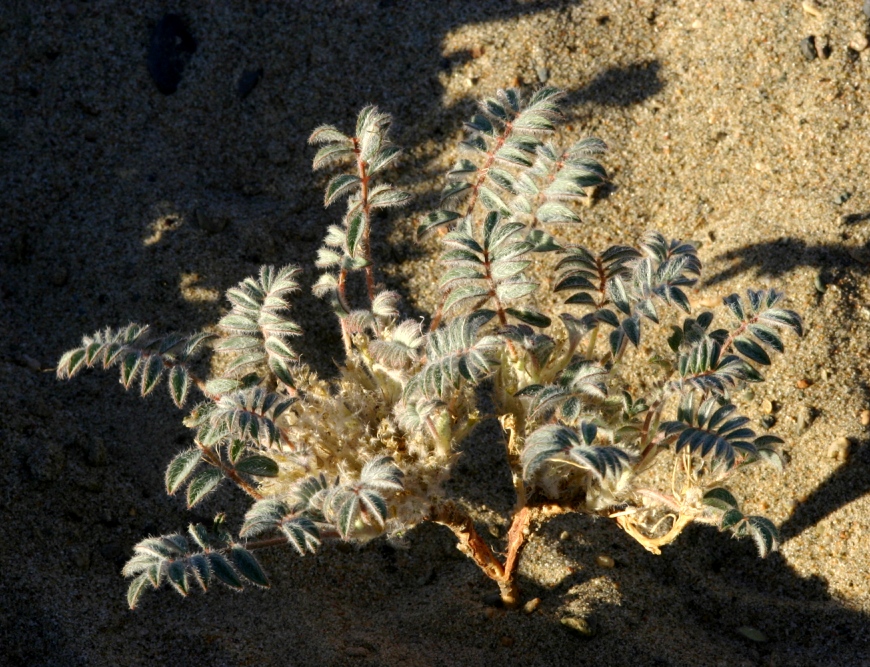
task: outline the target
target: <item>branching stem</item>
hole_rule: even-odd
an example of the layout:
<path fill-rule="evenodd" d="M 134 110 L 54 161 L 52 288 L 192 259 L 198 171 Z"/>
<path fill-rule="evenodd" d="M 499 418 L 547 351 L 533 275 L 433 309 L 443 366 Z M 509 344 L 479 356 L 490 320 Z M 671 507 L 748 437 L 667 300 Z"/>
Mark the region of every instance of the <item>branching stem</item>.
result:
<path fill-rule="evenodd" d="M 260 500 L 264 497 L 257 490 L 242 478 L 234 468 L 223 463 L 214 451 L 206 447 L 196 439 L 195 444 L 201 449 L 203 458 L 210 464 L 220 469 L 223 474 L 231 480 L 251 497 L 256 500 Z"/>

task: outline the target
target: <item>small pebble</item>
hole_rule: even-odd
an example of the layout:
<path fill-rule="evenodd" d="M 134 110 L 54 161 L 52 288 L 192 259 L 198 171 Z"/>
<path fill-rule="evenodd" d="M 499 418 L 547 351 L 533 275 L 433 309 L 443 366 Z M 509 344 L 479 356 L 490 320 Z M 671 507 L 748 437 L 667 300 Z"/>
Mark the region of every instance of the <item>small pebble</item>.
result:
<path fill-rule="evenodd" d="M 165 15 L 155 27 L 152 33 L 147 59 L 147 68 L 159 91 L 165 95 L 170 95 L 175 93 L 180 82 L 184 68 L 197 48 L 196 40 L 191 34 L 185 21 L 180 15 L 170 13 Z"/>
<path fill-rule="evenodd" d="M 771 414 L 767 414 L 762 417 L 761 422 L 766 429 L 770 429 L 775 425 L 777 420 L 775 416 Z"/>
<path fill-rule="evenodd" d="M 68 269 L 62 266 L 57 268 L 52 272 L 50 280 L 52 284 L 57 287 L 62 287 L 67 283 L 68 279 Z"/>
<path fill-rule="evenodd" d="M 827 36 L 817 36 L 815 43 L 816 52 L 819 58 L 826 59 L 830 57 L 832 51 L 829 40 Z"/>
<path fill-rule="evenodd" d="M 797 381 L 796 386 L 798 389 L 804 390 L 810 387 L 814 383 L 810 380 L 805 378 Z"/>
<path fill-rule="evenodd" d="M 253 91 L 259 82 L 263 74 L 263 68 L 259 68 L 255 70 L 247 70 L 242 73 L 237 81 L 236 92 L 238 97 L 243 100 Z"/>
<path fill-rule="evenodd" d="M 485 54 L 485 47 L 480 45 L 474 45 L 471 50 L 471 55 L 473 59 L 477 59 L 481 57 Z"/>
<path fill-rule="evenodd" d="M 804 12 L 810 15 L 817 17 L 823 17 L 823 13 L 816 3 L 812 0 L 804 0 L 802 3 L 802 8 Z"/>
<path fill-rule="evenodd" d="M 501 532 L 499 526 L 495 525 L 489 525 L 488 527 L 488 531 L 492 537 L 497 538 L 501 537 Z"/>
<path fill-rule="evenodd" d="M 593 631 L 586 620 L 582 618 L 572 617 L 564 617 L 560 619 L 560 623 L 567 628 L 585 637 L 590 637 L 593 635 Z"/>
<path fill-rule="evenodd" d="M 104 482 L 97 477 L 87 477 L 77 482 L 77 485 L 84 490 L 94 493 L 98 493 L 104 490 Z"/>
<path fill-rule="evenodd" d="M 548 81 L 549 77 L 549 72 L 548 68 L 541 66 L 536 66 L 535 71 L 540 83 L 544 84 Z"/>
<path fill-rule="evenodd" d="M 195 212 L 197 223 L 200 229 L 209 233 L 218 233 L 224 230 L 229 223 L 229 216 L 215 213 L 199 208 Z"/>
<path fill-rule="evenodd" d="M 841 205 L 848 201 L 851 197 L 851 193 L 847 192 L 842 192 L 836 196 L 832 202 L 836 205 Z"/>
<path fill-rule="evenodd" d="M 764 399 L 762 402 L 762 410 L 765 414 L 769 415 L 773 413 L 775 409 L 775 403 L 769 399 Z"/>
<path fill-rule="evenodd" d="M 37 360 L 30 356 L 26 354 L 22 354 L 21 357 L 22 364 L 31 370 L 31 371 L 38 372 L 42 370 L 42 364 Z"/>
<path fill-rule="evenodd" d="M 596 556 L 596 564 L 600 567 L 608 569 L 612 569 L 615 565 L 615 562 L 613 558 L 607 555 L 602 555 Z"/>
<path fill-rule="evenodd" d="M 837 461 L 845 461 L 848 457 L 851 441 L 846 437 L 841 437 L 836 440 L 828 447 L 827 454 L 828 457 Z"/>
<path fill-rule="evenodd" d="M 811 408 L 804 407 L 799 410 L 797 418 L 797 428 L 799 433 L 803 432 L 813 423 L 813 412 Z"/>
<path fill-rule="evenodd" d="M 864 33 L 860 32 L 854 32 L 848 46 L 857 52 L 861 52 L 868 48 L 868 38 Z"/>
<path fill-rule="evenodd" d="M 570 539 L 571 535 L 568 531 L 562 531 L 559 536 L 560 541 L 566 541 Z"/>
<path fill-rule="evenodd" d="M 814 36 L 811 35 L 800 41 L 799 46 L 801 53 L 806 61 L 812 61 L 816 59 L 817 55 Z"/>
<path fill-rule="evenodd" d="M 530 614 L 537 610 L 541 602 L 540 598 L 536 597 L 526 602 L 523 608 L 524 613 Z"/>
<path fill-rule="evenodd" d="M 828 381 L 832 375 L 832 373 L 827 369 L 822 369 L 821 372 L 821 377 L 822 381 Z"/>
<path fill-rule="evenodd" d="M 108 561 L 113 561 L 122 556 L 122 548 L 119 542 L 115 541 L 111 541 L 102 545 L 99 550 L 102 557 Z"/>
<path fill-rule="evenodd" d="M 107 465 L 108 461 L 108 457 L 106 448 L 102 438 L 97 437 L 89 441 L 86 446 L 86 460 L 88 465 L 92 467 L 102 467 Z"/>
<path fill-rule="evenodd" d="M 742 626 L 735 631 L 751 641 L 762 643 L 767 641 L 767 638 L 765 634 L 759 630 L 755 628 L 747 626 Z"/>
<path fill-rule="evenodd" d="M 62 476 L 66 463 L 66 457 L 63 447 L 54 441 L 43 441 L 34 446 L 28 458 L 28 467 L 34 478 L 42 482 L 48 482 L 56 480 Z"/>
<path fill-rule="evenodd" d="M 80 548 L 75 548 L 70 553 L 70 560 L 78 569 L 86 569 L 90 564 L 90 555 L 87 550 Z"/>
<path fill-rule="evenodd" d="M 489 593 L 483 596 L 482 601 L 484 605 L 490 608 L 499 608 L 503 607 L 504 603 L 501 596 L 498 592 L 492 592 L 494 593 Z"/>
<path fill-rule="evenodd" d="M 863 410 L 860 414 L 860 422 L 862 426 L 866 426 L 870 425 L 870 410 Z"/>
<path fill-rule="evenodd" d="M 814 279 L 814 287 L 817 293 L 823 294 L 827 292 L 827 287 L 821 274 L 817 274 Z"/>

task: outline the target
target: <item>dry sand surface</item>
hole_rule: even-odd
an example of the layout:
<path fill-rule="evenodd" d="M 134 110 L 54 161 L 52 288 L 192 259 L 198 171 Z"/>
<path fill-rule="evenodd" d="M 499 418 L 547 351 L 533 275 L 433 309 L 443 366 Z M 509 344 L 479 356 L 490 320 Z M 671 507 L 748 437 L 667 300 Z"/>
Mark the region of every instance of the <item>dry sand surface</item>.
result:
<path fill-rule="evenodd" d="M 870 443 L 859 414 L 870 407 L 870 115 L 870 55 L 861 0 L 827 0 L 805 7 L 796 0 L 360 1 L 162 2 L 4 0 L 0 5 L 0 592 L 0 663 L 12 665 L 382 665 L 386 666 L 535 665 L 870 665 Z M 236 522 L 246 505 L 229 487 L 192 512 L 162 492 L 164 466 L 190 437 L 164 390 L 144 401 L 119 387 L 116 374 L 93 372 L 60 384 L 51 370 L 60 354 L 95 329 L 138 321 L 164 331 L 191 331 L 214 323 L 226 307 L 222 292 L 265 263 L 299 263 L 312 281 L 314 251 L 338 210 L 322 210 L 323 177 L 311 175 L 307 135 L 322 121 L 350 129 L 357 109 L 372 101 L 395 115 L 394 138 L 407 152 L 391 179 L 418 196 L 410 211 L 385 219 L 377 241 L 382 280 L 404 295 L 409 314 L 425 312 L 435 304 L 436 244 L 414 245 L 415 218 L 433 206 L 476 98 L 512 84 L 532 90 L 543 81 L 568 90 L 569 126 L 561 136 L 599 135 L 613 148 L 603 159 L 613 179 L 570 238 L 595 246 L 638 239 L 649 228 L 698 243 L 708 282 L 694 302 L 757 286 L 782 286 L 807 324 L 803 340 L 792 338 L 745 409 L 756 419 L 769 398 L 791 462 L 783 476 L 759 468 L 734 487 L 749 511 L 764 512 L 780 525 L 785 541 L 779 554 L 760 561 L 751 542 L 729 539 L 710 528 L 691 528 L 656 558 L 608 522 L 565 516 L 542 527 L 527 547 L 519 575 L 526 597 L 542 600 L 534 614 L 489 609 L 482 600 L 494 587 L 454 547 L 449 531 L 428 524 L 411 532 L 406 550 L 377 541 L 350 552 L 330 546 L 302 559 L 280 548 L 262 556 L 274 586 L 240 595 L 223 588 L 181 600 L 171 591 L 149 594 L 135 613 L 127 610 L 119 569 L 140 537 L 176 530 L 225 508 Z M 461 460 L 466 481 L 450 487 L 481 518 L 504 525 L 511 503 L 509 479 L 485 446 Z M 147 67 L 151 33 L 170 11 L 182 15 L 196 44 L 174 93 L 160 92 Z M 326 306 L 304 291 L 293 310 L 310 335 L 299 346 L 306 358 L 327 374 L 341 346 Z M 594 634 L 586 638 L 559 623 L 566 615 L 587 620 Z M 818 54 L 814 59 L 799 43 L 812 34 Z M 830 450 L 839 437 L 851 439 L 847 452 Z M 600 554 L 612 557 L 615 568 L 597 566 Z"/>

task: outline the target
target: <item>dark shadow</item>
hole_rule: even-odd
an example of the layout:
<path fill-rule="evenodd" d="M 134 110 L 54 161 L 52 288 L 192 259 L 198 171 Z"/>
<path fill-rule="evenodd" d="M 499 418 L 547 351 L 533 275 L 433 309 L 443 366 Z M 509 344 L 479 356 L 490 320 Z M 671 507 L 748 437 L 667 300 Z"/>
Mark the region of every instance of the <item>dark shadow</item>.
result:
<path fill-rule="evenodd" d="M 802 501 L 797 505 L 789 518 L 781 525 L 780 530 L 784 542 L 794 538 L 848 504 L 870 493 L 870 444 L 866 441 L 851 445 L 846 461 L 834 471 Z"/>
<path fill-rule="evenodd" d="M 828 244 L 808 245 L 803 239 L 783 237 L 775 241 L 747 245 L 718 255 L 715 260 L 736 262 L 731 267 L 721 270 L 706 280 L 705 285 L 716 285 L 752 270 L 756 276 L 780 277 L 800 266 L 812 267 L 821 271 L 821 277 L 824 283 L 830 284 L 842 270 L 856 268 L 863 273 L 870 272 L 866 259 L 870 259 L 870 247 L 850 247 L 844 244 Z"/>
<path fill-rule="evenodd" d="M 629 106 L 640 103 L 662 91 L 664 84 L 660 77 L 661 65 L 657 60 L 633 63 L 623 67 L 610 68 L 596 75 L 592 81 L 568 93 L 567 100 L 570 105 L 590 103 L 605 106 Z"/>

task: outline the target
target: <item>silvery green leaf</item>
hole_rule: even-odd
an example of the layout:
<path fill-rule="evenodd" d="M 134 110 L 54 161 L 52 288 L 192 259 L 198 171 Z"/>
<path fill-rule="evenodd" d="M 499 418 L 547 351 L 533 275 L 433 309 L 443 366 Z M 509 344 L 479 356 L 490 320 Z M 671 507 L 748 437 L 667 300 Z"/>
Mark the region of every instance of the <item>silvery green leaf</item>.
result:
<path fill-rule="evenodd" d="M 235 466 L 237 471 L 255 476 L 264 477 L 277 477 L 279 473 L 279 469 L 278 465 L 274 460 L 262 455 L 251 455 L 236 463 Z"/>
<path fill-rule="evenodd" d="M 158 383 L 161 377 L 163 370 L 163 361 L 161 357 L 157 355 L 152 355 L 147 357 L 142 367 L 141 378 L 141 394 L 143 397 L 151 393 Z"/>
<path fill-rule="evenodd" d="M 200 553 L 191 555 L 188 559 L 188 565 L 195 578 L 203 591 L 207 591 L 211 580 L 211 568 L 206 554 Z"/>
<path fill-rule="evenodd" d="M 358 247 L 360 242 L 365 234 L 367 226 L 365 217 L 361 214 L 352 217 L 348 222 L 346 234 L 346 250 L 349 255 L 353 257 L 357 257 Z"/>
<path fill-rule="evenodd" d="M 590 155 L 601 154 L 607 151 L 607 146 L 605 142 L 595 137 L 588 137 L 576 142 L 569 150 L 569 154 L 575 154 Z"/>
<path fill-rule="evenodd" d="M 183 484 L 199 463 L 201 459 L 201 451 L 197 446 L 183 451 L 174 457 L 166 469 L 165 481 L 167 493 L 172 494 Z"/>
<path fill-rule="evenodd" d="M 339 131 L 332 125 L 321 125 L 313 131 L 308 140 L 310 144 L 339 142 L 348 145 L 352 145 L 350 138 Z"/>
<path fill-rule="evenodd" d="M 496 288 L 496 292 L 499 299 L 506 302 L 523 297 L 536 291 L 538 287 L 537 283 L 521 281 L 515 282 L 507 282 L 499 284 Z"/>
<path fill-rule="evenodd" d="M 207 555 L 211 571 L 220 581 L 229 587 L 238 590 L 242 589 L 243 585 L 241 580 L 236 572 L 223 555 L 219 552 L 209 552 Z"/>
<path fill-rule="evenodd" d="M 518 309 L 509 307 L 505 309 L 508 314 L 517 319 L 528 324 L 542 328 L 548 327 L 553 322 L 550 318 L 536 310 L 530 308 Z"/>
<path fill-rule="evenodd" d="M 445 301 L 443 308 L 445 313 L 458 304 L 470 300 L 481 300 L 489 297 L 489 292 L 488 288 L 472 284 L 458 287 L 452 290 Z"/>
<path fill-rule="evenodd" d="M 360 186 L 361 180 L 358 176 L 350 174 L 339 174 L 331 179 L 326 188 L 324 201 L 324 205 L 328 207 L 339 198 L 347 194 L 352 190 Z"/>
<path fill-rule="evenodd" d="M 390 145 L 383 148 L 369 161 L 368 170 L 368 175 L 373 175 L 385 169 L 393 164 L 402 152 L 398 147 Z M 400 203 L 394 203 L 390 206 L 400 205 Z"/>
<path fill-rule="evenodd" d="M 448 178 L 465 177 L 469 174 L 476 173 L 478 169 L 477 165 L 470 160 L 463 158 L 458 161 L 448 173 Z"/>
<path fill-rule="evenodd" d="M 547 201 L 539 207 L 535 213 L 536 218 L 541 222 L 550 224 L 561 223 L 577 223 L 581 222 L 581 218 L 573 211 L 568 207 L 558 202 L 552 201 Z"/>
<path fill-rule="evenodd" d="M 189 509 L 197 504 L 209 493 L 214 489 L 223 478 L 223 474 L 219 469 L 211 468 L 201 472 L 193 479 L 188 487 L 187 494 L 187 502 Z"/>
<path fill-rule="evenodd" d="M 794 331 L 799 336 L 803 336 L 803 326 L 802 321 L 799 315 L 793 311 L 782 309 L 769 309 L 759 314 L 759 320 L 769 322 L 775 325 L 788 327 Z"/>
<path fill-rule="evenodd" d="M 330 143 L 320 148 L 313 159 L 312 168 L 316 170 L 333 163 L 348 158 L 352 158 L 354 154 L 352 145 L 348 142 L 338 142 L 334 143 Z"/>
<path fill-rule="evenodd" d="M 121 365 L 121 381 L 125 389 L 129 389 L 137 374 L 140 368 L 142 358 L 141 353 L 136 352 L 132 352 L 124 356 Z"/>
<path fill-rule="evenodd" d="M 444 189 L 441 194 L 441 201 L 442 205 L 458 197 L 472 187 L 469 183 L 462 181 L 455 181 L 449 183 Z"/>
<path fill-rule="evenodd" d="M 736 336 L 733 341 L 735 349 L 750 360 L 763 365 L 770 365 L 771 361 L 769 356 L 760 345 L 745 336 Z"/>
<path fill-rule="evenodd" d="M 369 205 L 373 208 L 384 208 L 402 206 L 412 199 L 409 193 L 396 189 L 391 186 L 381 185 L 374 188 L 369 197 Z"/>
<path fill-rule="evenodd" d="M 607 294 L 610 299 L 617 308 L 627 315 L 631 315 L 631 310 L 628 293 L 625 284 L 619 276 L 614 276 L 607 284 Z"/>
<path fill-rule="evenodd" d="M 755 542 L 759 552 L 759 555 L 763 558 L 768 554 L 778 549 L 780 540 L 779 533 L 775 525 L 767 518 L 760 516 L 748 516 L 746 519 L 746 529 Z"/>
<path fill-rule="evenodd" d="M 492 182 L 502 189 L 512 194 L 516 194 L 517 193 L 515 181 L 514 177 L 506 170 L 495 167 L 491 167 L 487 172 L 487 175 Z"/>
<path fill-rule="evenodd" d="M 189 587 L 185 562 L 182 560 L 173 560 L 168 563 L 167 570 L 167 578 L 169 582 L 176 591 L 183 596 L 189 595 Z"/>
<path fill-rule="evenodd" d="M 720 521 L 720 530 L 733 529 L 743 521 L 745 517 L 738 509 L 728 509 L 723 515 Z"/>
<path fill-rule="evenodd" d="M 526 243 L 531 246 L 531 252 L 551 252 L 563 250 L 563 246 L 550 234 L 539 229 L 532 229 L 526 237 Z"/>
<path fill-rule="evenodd" d="M 496 194 L 488 188 L 481 186 L 478 191 L 480 201 L 486 208 L 492 211 L 496 211 L 505 215 L 510 215 L 510 209 L 504 201 Z"/>
<path fill-rule="evenodd" d="M 174 366 L 170 371 L 168 383 L 171 397 L 176 406 L 180 408 L 185 403 L 190 385 L 190 378 L 188 373 L 184 367 L 180 366 Z"/>
<path fill-rule="evenodd" d="M 465 124 L 469 129 L 489 135 L 494 137 L 495 131 L 493 125 L 486 116 L 480 114 L 476 114 Z"/>
<path fill-rule="evenodd" d="M 300 555 L 304 555 L 307 551 L 313 553 L 315 552 L 320 543 L 320 534 L 315 524 L 309 519 L 303 516 L 299 516 L 285 521 L 280 526 L 288 541 L 296 550 Z"/>
<path fill-rule="evenodd" d="M 491 265 L 491 278 L 497 283 L 522 273 L 531 263 L 530 261 L 523 260 L 519 261 L 501 261 Z"/>
<path fill-rule="evenodd" d="M 506 144 L 496 152 L 494 157 L 498 161 L 522 167 L 529 167 L 533 164 L 527 152 L 513 147 L 513 146 Z"/>
<path fill-rule="evenodd" d="M 704 495 L 703 500 L 703 504 L 725 511 L 732 509 L 737 509 L 739 505 L 735 497 L 725 488 L 718 487 L 709 490 Z"/>
<path fill-rule="evenodd" d="M 430 213 L 424 217 L 423 222 L 417 227 L 417 237 L 420 241 L 425 238 L 435 230 L 451 223 L 461 217 L 459 213 L 445 210 L 440 210 Z"/>
<path fill-rule="evenodd" d="M 633 316 L 635 317 L 627 318 L 621 322 L 621 327 L 627 337 L 635 347 L 638 347 L 641 339 L 641 329 L 638 317 L 637 316 Z"/>
<path fill-rule="evenodd" d="M 269 584 L 268 578 L 260 565 L 251 552 L 239 545 L 234 545 L 230 551 L 230 555 L 235 568 L 247 579 L 259 587 L 268 588 Z"/>
<path fill-rule="evenodd" d="M 143 573 L 135 578 L 128 587 L 127 596 L 127 602 L 130 609 L 132 610 L 136 608 L 141 597 L 145 590 L 151 583 L 147 573 Z"/>

